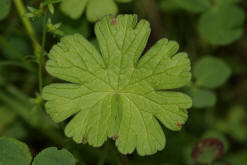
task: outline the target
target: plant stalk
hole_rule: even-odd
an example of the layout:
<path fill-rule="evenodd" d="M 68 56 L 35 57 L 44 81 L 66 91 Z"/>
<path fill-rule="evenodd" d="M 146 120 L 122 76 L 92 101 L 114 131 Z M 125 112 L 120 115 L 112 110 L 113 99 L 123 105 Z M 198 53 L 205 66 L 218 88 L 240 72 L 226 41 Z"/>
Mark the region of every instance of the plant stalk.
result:
<path fill-rule="evenodd" d="M 122 164 L 123 165 L 128 165 L 128 159 L 126 155 L 121 154 Z"/>
<path fill-rule="evenodd" d="M 41 49 L 41 47 L 38 41 L 34 30 L 29 19 L 25 17 L 24 16 L 25 12 L 26 14 L 26 10 L 23 4 L 22 0 L 13 0 L 13 1 L 15 5 L 19 15 L 26 30 L 28 34 L 28 35 L 32 41 L 33 46 L 34 50 L 34 55 L 37 57 L 38 56 Z"/>

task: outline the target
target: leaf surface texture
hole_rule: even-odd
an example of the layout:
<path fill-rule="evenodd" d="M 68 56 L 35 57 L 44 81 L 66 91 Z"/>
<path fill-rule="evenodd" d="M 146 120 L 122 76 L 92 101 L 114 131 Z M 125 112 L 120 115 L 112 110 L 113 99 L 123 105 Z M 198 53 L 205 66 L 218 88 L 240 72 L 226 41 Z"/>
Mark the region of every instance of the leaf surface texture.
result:
<path fill-rule="evenodd" d="M 171 130 L 180 130 L 182 126 L 188 118 L 187 109 L 190 108 L 192 103 L 190 97 L 181 92 L 171 91 L 185 85 L 191 80 L 190 65 L 190 61 L 186 53 L 177 53 L 178 49 L 178 43 L 165 39 L 161 39 L 141 57 L 143 51 L 145 47 L 150 34 L 150 25 L 146 20 L 142 20 L 137 24 L 137 15 L 120 15 L 117 17 L 107 16 L 95 24 L 95 32 L 99 43 L 101 54 L 82 36 L 77 34 L 64 37 L 61 41 L 51 49 L 46 67 L 47 71 L 54 77 L 67 81 L 67 83 L 56 83 L 46 86 L 43 90 L 43 98 L 48 101 L 45 106 L 48 113 L 54 121 L 60 122 L 72 116 L 73 117 L 65 128 L 65 133 L 68 137 L 72 137 L 77 143 L 87 142 L 91 145 L 97 147 L 101 146 L 110 137 L 116 139 L 116 145 L 121 153 L 125 154 L 134 152 L 135 147 L 140 155 L 149 155 L 163 149 L 165 145 L 165 136 L 158 121 Z"/>

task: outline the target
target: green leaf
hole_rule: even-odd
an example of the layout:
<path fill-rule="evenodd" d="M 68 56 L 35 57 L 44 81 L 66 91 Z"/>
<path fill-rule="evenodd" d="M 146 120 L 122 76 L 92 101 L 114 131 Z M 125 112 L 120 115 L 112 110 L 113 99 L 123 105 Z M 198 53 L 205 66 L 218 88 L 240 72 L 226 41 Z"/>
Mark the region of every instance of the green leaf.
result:
<path fill-rule="evenodd" d="M 55 147 L 50 147 L 43 150 L 35 157 L 33 162 L 32 165 L 75 165 L 76 161 L 71 153 L 65 149 L 59 150 Z"/>
<path fill-rule="evenodd" d="M 11 7 L 11 0 L 1 0 L 0 3 L 0 21 L 6 18 L 8 15 L 10 11 Z"/>
<path fill-rule="evenodd" d="M 242 36 L 243 32 L 243 26 L 245 18 L 245 15 L 243 10 L 233 5 L 220 5 L 212 8 L 206 12 L 200 17 L 198 25 L 198 30 L 202 38 L 211 44 L 216 45 L 225 45 L 230 44 L 238 39 Z"/>
<path fill-rule="evenodd" d="M 106 15 L 116 15 L 118 11 L 118 9 L 115 0 L 63 0 L 60 7 L 61 7 L 62 12 L 67 15 L 73 19 L 78 19 L 83 13 L 86 8 L 86 15 L 88 20 L 92 22 L 94 22 L 100 19 Z M 117 2 L 126 3 L 132 1 L 130 0 L 116 0 Z"/>
<path fill-rule="evenodd" d="M 228 151 L 229 147 L 229 142 L 227 138 L 219 131 L 215 130 L 208 130 L 210 131 L 205 131 L 207 132 L 203 133 L 202 139 L 209 138 L 214 138 L 218 139 L 223 143 L 224 149 L 224 153 L 226 153 Z"/>
<path fill-rule="evenodd" d="M 191 99 L 183 93 L 169 90 L 181 87 L 187 84 L 191 80 L 190 63 L 186 53 L 176 53 L 178 50 L 178 43 L 164 39 L 160 39 L 141 59 L 140 57 L 146 45 L 150 32 L 150 25 L 146 20 L 142 20 L 137 24 L 137 15 L 119 15 L 118 17 L 108 16 L 95 24 L 95 31 L 100 47 L 101 55 L 90 42 L 78 34 L 67 36 L 61 39 L 61 42 L 54 46 L 49 54 L 49 59 L 46 65 L 46 70 L 55 77 L 70 82 L 47 85 L 43 90 L 42 94 L 44 99 L 48 101 L 45 105 L 47 111 L 55 122 L 60 122 L 74 115 L 74 116 L 65 129 L 65 133 L 68 137 L 72 137 L 77 143 L 87 142 L 91 145 L 97 147 L 101 146 L 110 137 L 116 140 L 116 144 L 120 152 L 124 154 L 131 153 L 137 148 L 137 152 L 141 155 L 145 155 L 152 154 L 164 148 L 165 144 L 165 137 L 158 120 L 171 130 L 180 130 L 182 126 L 188 118 L 187 109 L 191 107 Z"/>
<path fill-rule="evenodd" d="M 197 144 L 192 153 L 192 157 L 193 159 L 196 163 L 207 164 L 211 164 L 217 159 L 221 158 L 223 154 L 224 150 L 224 148 L 223 144 L 220 139 L 214 138 L 206 138 L 201 140 L 199 140 L 201 141 Z"/>
<path fill-rule="evenodd" d="M 245 142 L 247 137 L 247 131 L 246 127 L 245 120 L 247 114 L 246 109 L 242 106 L 238 105 L 231 108 L 227 116 L 227 130 L 228 134 L 238 141 L 241 142 Z"/>
<path fill-rule="evenodd" d="M 227 81 L 230 76 L 231 71 L 230 70 L 229 66 L 222 60 L 218 58 L 210 56 L 205 56 L 196 62 L 196 63 L 193 70 L 193 74 L 196 79 L 196 84 L 199 86 L 209 88 L 214 88 L 218 87 L 222 85 Z"/>
<path fill-rule="evenodd" d="M 201 108 L 210 107 L 214 106 L 216 102 L 216 98 L 215 93 L 209 90 L 205 89 L 193 89 L 189 92 L 192 99 L 193 107 L 197 108 Z"/>
<path fill-rule="evenodd" d="M 73 19 L 76 19 L 80 17 L 84 11 L 85 8 L 87 3 L 90 0 L 62 0 L 61 6 L 60 7 L 62 12 Z"/>
<path fill-rule="evenodd" d="M 3 165 L 29 165 L 31 162 L 32 158 L 28 148 L 27 145 L 19 141 L 12 138 L 2 137 L 0 137 L 0 164 Z"/>
<path fill-rule="evenodd" d="M 116 15 L 118 11 L 118 9 L 116 3 L 115 4 L 114 0 L 89 0 L 87 7 L 86 15 L 88 20 L 94 22 L 102 18 L 103 16 L 108 15 Z"/>
<path fill-rule="evenodd" d="M 217 154 L 217 150 L 213 147 L 205 147 L 201 153 L 198 157 L 198 160 L 197 161 L 204 164 L 211 164 L 216 158 Z"/>

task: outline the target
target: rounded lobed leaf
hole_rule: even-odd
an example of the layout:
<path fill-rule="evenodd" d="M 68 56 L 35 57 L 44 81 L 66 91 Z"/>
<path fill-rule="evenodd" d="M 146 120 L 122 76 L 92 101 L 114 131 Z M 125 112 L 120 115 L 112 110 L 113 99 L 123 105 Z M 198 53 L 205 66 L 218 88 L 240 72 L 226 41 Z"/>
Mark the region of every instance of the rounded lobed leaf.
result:
<path fill-rule="evenodd" d="M 193 107 L 198 108 L 211 107 L 215 105 L 216 101 L 216 97 L 215 93 L 209 90 L 205 89 L 192 89 L 189 93 L 192 98 Z"/>
<path fill-rule="evenodd" d="M 74 165 L 76 164 L 76 160 L 75 159 L 71 153 L 65 149 L 59 150 L 55 147 L 50 147 L 41 151 L 34 159 L 32 165 Z"/>
<path fill-rule="evenodd" d="M 27 145 L 15 139 L 11 138 L 4 137 L 0 137 L 0 164 L 3 165 L 29 165 L 31 162 L 32 158 L 28 148 Z"/>
<path fill-rule="evenodd" d="M 107 16 L 95 24 L 95 30 L 101 53 L 89 42 L 79 34 L 63 37 L 60 42 L 51 49 L 46 67 L 47 71 L 52 75 L 63 80 L 67 81 L 67 83 L 52 84 L 47 86 L 43 89 L 42 96 L 47 102 L 45 105 L 47 111 L 55 122 L 59 122 L 68 118 L 74 116 L 65 129 L 65 133 L 68 137 L 72 137 L 75 142 L 80 143 L 87 143 L 93 146 L 98 147 L 104 144 L 108 137 L 115 139 L 119 151 L 124 154 L 132 153 L 136 148 L 139 155 L 149 155 L 163 149 L 165 145 L 165 136 L 159 123 L 158 120 L 168 128 L 172 130 L 180 130 L 188 118 L 187 109 L 191 107 L 191 101 L 190 97 L 180 92 L 170 90 L 179 88 L 187 84 L 191 80 L 190 66 L 190 62 L 186 53 L 177 53 L 178 49 L 178 43 L 163 38 L 155 44 L 150 50 L 141 57 L 143 51 L 146 45 L 150 32 L 150 25 L 146 20 L 142 20 L 137 24 L 137 15 L 120 15 L 117 17 Z"/>
<path fill-rule="evenodd" d="M 196 84 L 201 87 L 211 88 L 215 88 L 220 86 L 224 84 L 228 79 L 230 76 L 231 71 L 228 65 L 222 60 L 218 58 L 210 56 L 207 56 L 203 57 L 199 60 L 196 63 L 193 70 L 194 76 L 196 80 Z"/>

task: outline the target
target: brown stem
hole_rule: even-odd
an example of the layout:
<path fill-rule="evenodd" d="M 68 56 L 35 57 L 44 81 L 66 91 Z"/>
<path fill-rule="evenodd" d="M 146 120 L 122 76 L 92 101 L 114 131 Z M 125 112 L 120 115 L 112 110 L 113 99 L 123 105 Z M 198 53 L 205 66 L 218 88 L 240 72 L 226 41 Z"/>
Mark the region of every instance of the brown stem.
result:
<path fill-rule="evenodd" d="M 162 19 L 159 10 L 157 2 L 157 0 L 142 0 L 143 2 L 143 6 L 146 14 L 145 14 L 150 22 L 151 22 L 152 32 L 151 37 L 156 41 L 160 39 L 164 34 L 164 27 L 162 25 L 163 20 Z"/>
<path fill-rule="evenodd" d="M 123 165 L 128 165 L 128 160 L 127 155 L 125 155 L 121 154 L 122 164 Z"/>

